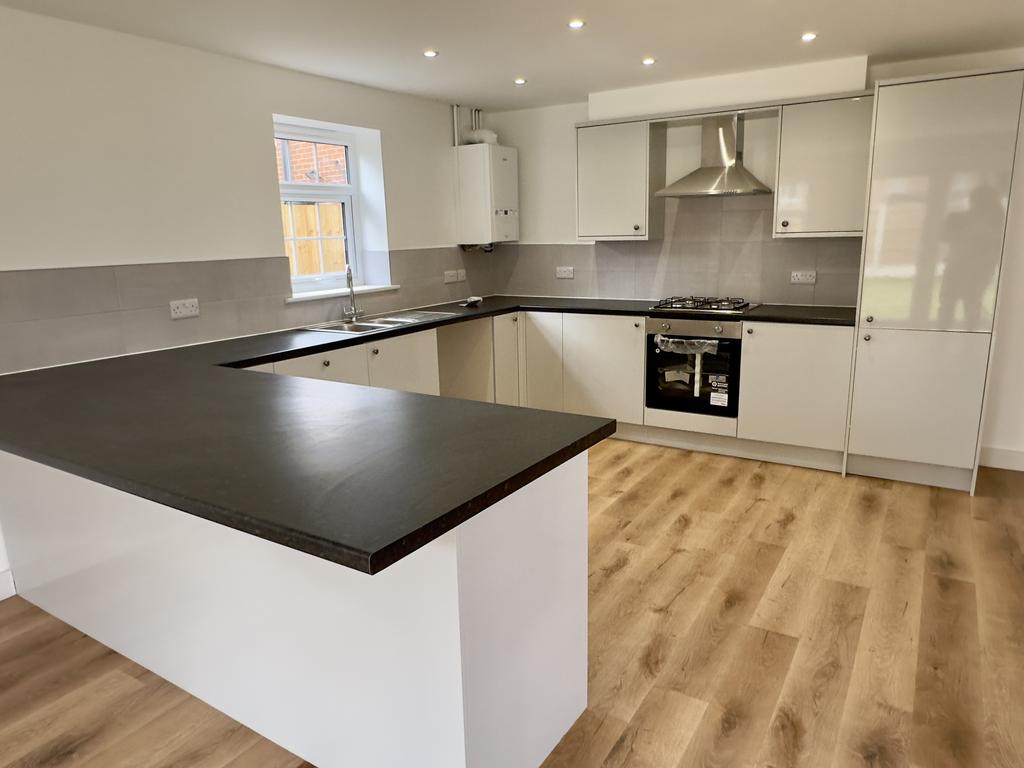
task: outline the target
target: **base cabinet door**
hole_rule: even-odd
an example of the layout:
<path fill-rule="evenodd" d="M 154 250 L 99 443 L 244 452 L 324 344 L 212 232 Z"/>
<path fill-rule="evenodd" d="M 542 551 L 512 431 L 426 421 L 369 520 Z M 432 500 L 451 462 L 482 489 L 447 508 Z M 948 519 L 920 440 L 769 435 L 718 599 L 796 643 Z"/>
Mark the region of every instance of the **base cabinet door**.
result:
<path fill-rule="evenodd" d="M 521 312 L 520 317 L 520 392 L 521 404 L 526 407 L 557 411 L 563 411 L 563 363 L 562 359 L 563 315 L 559 313 L 543 312 Z"/>
<path fill-rule="evenodd" d="M 738 438 L 836 451 L 843 451 L 855 328 L 849 327 L 745 322 L 742 347 L 738 425 Z"/>
<path fill-rule="evenodd" d="M 494 399 L 497 404 L 520 406 L 519 369 L 519 345 L 518 341 L 519 325 L 519 313 L 515 312 L 494 317 L 493 322 L 494 376 Z"/>
<path fill-rule="evenodd" d="M 317 354 L 304 356 L 278 362 L 274 364 L 274 372 L 281 375 L 287 375 L 364 385 L 369 384 L 367 349 L 365 345 L 359 345 Z"/>
<path fill-rule="evenodd" d="M 375 342 L 369 344 L 369 382 L 371 386 L 425 394 L 440 395 L 440 389 L 437 336 L 436 330 L 431 329 Z"/>
<path fill-rule="evenodd" d="M 862 330 L 858 341 L 849 446 L 851 454 L 959 468 L 972 468 L 975 462 L 990 338 L 990 334 L 930 331 L 876 329 Z"/>
<path fill-rule="evenodd" d="M 637 424 L 643 423 L 644 346 L 645 338 L 644 318 L 625 316 L 566 314 L 563 319 L 564 410 L 571 413 L 612 418 L 622 422 Z"/>

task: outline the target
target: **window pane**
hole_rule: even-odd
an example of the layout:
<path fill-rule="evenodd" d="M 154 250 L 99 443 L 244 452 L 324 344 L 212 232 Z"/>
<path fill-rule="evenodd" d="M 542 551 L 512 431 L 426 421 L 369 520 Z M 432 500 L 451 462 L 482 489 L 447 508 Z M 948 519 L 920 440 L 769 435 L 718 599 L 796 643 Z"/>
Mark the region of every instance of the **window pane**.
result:
<path fill-rule="evenodd" d="M 317 183 L 322 184 L 349 184 L 347 168 L 347 146 L 338 144 L 317 143 L 285 139 L 275 139 L 278 165 L 278 181 L 301 184 Z"/>
<path fill-rule="evenodd" d="M 321 144 L 316 145 L 317 167 L 320 183 L 348 184 L 347 163 L 347 148 L 342 145 Z"/>
<path fill-rule="evenodd" d="M 331 238 L 322 240 L 324 271 L 329 273 L 332 272 L 341 272 L 345 271 L 346 265 L 345 240 L 341 238 Z"/>
<path fill-rule="evenodd" d="M 314 239 L 312 240 L 299 240 L 295 241 L 296 253 L 296 266 L 294 275 L 316 275 L 321 273 L 321 269 L 319 251 L 319 241 Z"/>
<path fill-rule="evenodd" d="M 277 174 L 279 182 L 286 181 L 284 161 L 282 153 L 284 140 L 278 139 L 275 142 Z"/>
<path fill-rule="evenodd" d="M 295 245 L 293 240 L 286 240 L 284 244 L 285 246 L 285 253 L 289 262 L 290 273 L 294 276 L 296 274 L 295 249 Z"/>
<path fill-rule="evenodd" d="M 284 237 L 288 238 L 293 235 L 288 203 L 281 203 L 282 226 Z"/>
<path fill-rule="evenodd" d="M 302 203 L 287 203 L 292 208 L 294 225 L 295 229 L 294 234 L 297 237 L 315 237 L 319 234 L 317 225 L 316 206 L 312 203 L 300 202 Z"/>
<path fill-rule="evenodd" d="M 344 234 L 342 221 L 342 203 L 318 203 L 320 222 L 320 234 L 326 237 L 333 236 L 341 236 Z"/>

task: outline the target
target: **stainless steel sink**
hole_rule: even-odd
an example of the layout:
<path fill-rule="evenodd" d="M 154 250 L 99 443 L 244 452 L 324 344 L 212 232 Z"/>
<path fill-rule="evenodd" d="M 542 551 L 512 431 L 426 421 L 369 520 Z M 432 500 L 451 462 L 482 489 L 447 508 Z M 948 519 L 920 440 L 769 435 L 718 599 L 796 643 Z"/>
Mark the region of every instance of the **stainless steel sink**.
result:
<path fill-rule="evenodd" d="M 331 322 L 315 326 L 308 326 L 307 330 L 330 332 L 359 334 L 385 330 L 409 324 L 441 319 L 448 316 L 454 316 L 454 312 L 413 311 L 389 315 L 368 318 L 358 321 Z"/>

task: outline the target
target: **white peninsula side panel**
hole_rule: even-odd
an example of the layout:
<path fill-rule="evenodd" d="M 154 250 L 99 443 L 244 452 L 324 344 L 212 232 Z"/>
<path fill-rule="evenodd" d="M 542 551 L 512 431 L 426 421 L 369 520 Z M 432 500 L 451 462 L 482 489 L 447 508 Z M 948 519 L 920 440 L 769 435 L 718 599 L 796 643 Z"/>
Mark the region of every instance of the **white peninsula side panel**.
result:
<path fill-rule="evenodd" d="M 536 768 L 587 705 L 587 455 L 577 456 L 398 562 L 372 576 L 7 453 L 0 453 L 0 517 L 20 595 L 319 767 Z"/>

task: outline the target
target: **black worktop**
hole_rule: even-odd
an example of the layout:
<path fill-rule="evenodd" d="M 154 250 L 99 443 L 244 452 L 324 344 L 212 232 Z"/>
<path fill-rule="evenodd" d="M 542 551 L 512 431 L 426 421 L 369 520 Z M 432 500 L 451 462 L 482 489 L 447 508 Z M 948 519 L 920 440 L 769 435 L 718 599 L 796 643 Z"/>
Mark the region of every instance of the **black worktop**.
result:
<path fill-rule="evenodd" d="M 643 315 L 651 302 L 556 298 L 488 297 L 477 309 L 444 304 L 430 309 L 456 313 L 441 320 L 361 335 L 292 330 L 0 376 L 0 449 L 367 573 L 381 570 L 612 434 L 616 423 L 611 420 L 444 398 L 241 370 L 242 366 L 313 353 L 475 318 L 524 310 Z M 743 316 L 747 319 L 853 325 L 853 309 L 760 307 Z"/>

